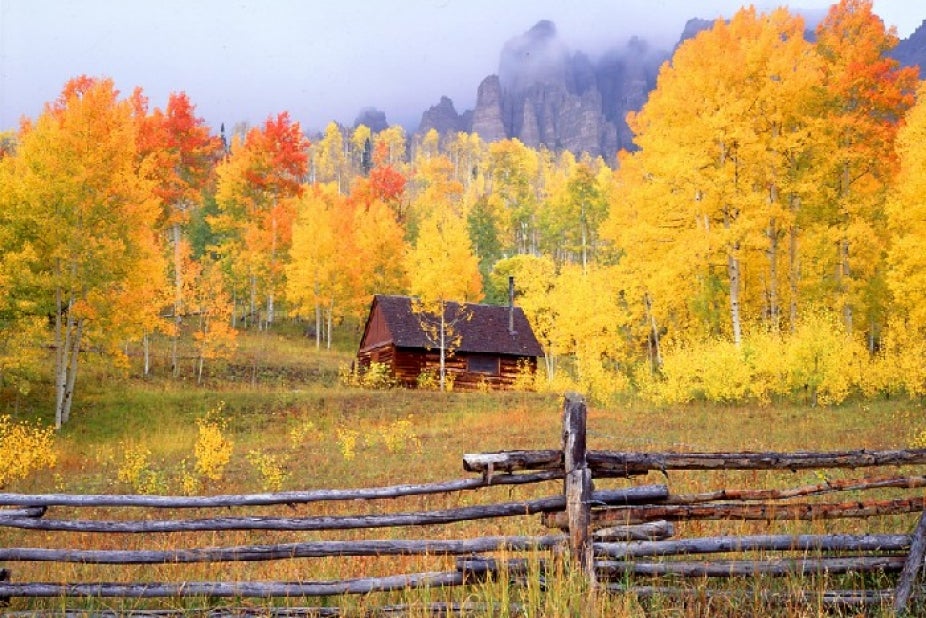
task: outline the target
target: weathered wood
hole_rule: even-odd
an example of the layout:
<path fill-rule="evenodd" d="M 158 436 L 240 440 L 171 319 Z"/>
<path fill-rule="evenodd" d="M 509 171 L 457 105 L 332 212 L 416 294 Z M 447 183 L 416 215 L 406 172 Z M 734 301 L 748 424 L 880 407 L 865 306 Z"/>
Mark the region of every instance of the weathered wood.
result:
<path fill-rule="evenodd" d="M 791 470 L 834 468 L 858 468 L 878 466 L 921 464 L 926 463 L 926 449 L 888 450 L 877 451 L 859 450 L 832 452 L 817 452 L 707 453 L 636 453 L 601 451 L 588 451 L 588 462 L 594 473 L 640 474 L 650 471 L 693 470 Z"/>
<path fill-rule="evenodd" d="M 125 495 L 26 494 L 0 493 L 0 505 L 23 506 L 118 507 L 175 508 L 215 508 L 299 504 L 329 501 L 338 501 L 384 499 L 482 489 L 490 484 L 481 479 L 470 478 L 434 483 L 398 485 L 374 488 L 318 490 L 236 495 L 191 496 Z M 513 485 L 538 483 L 562 478 L 562 472 L 546 471 L 533 474 L 498 474 L 493 477 L 491 485 Z"/>
<path fill-rule="evenodd" d="M 26 506 L 26 507 L 15 509 L 0 509 L 0 518 L 20 518 L 24 517 L 31 518 L 38 518 L 44 516 L 47 510 L 46 506 Z"/>
<path fill-rule="evenodd" d="M 553 511 L 562 511 L 566 505 L 565 496 L 554 496 L 548 498 L 450 509 L 439 511 L 413 512 L 360 516 L 324 516 L 297 518 L 287 518 L 262 516 L 164 520 L 69 520 L 14 518 L 0 519 L 0 527 L 79 532 L 138 533 L 235 530 L 285 530 L 290 531 L 337 530 L 442 524 L 491 518 L 521 516 Z M 649 501 L 654 491 L 661 493 L 667 491 L 664 486 L 595 491 L 591 501 L 602 504 L 625 504 L 633 502 Z"/>
<path fill-rule="evenodd" d="M 764 535 L 707 537 L 673 540 L 621 542 L 595 542 L 594 547 L 595 555 L 616 559 L 627 559 L 643 557 L 759 551 L 790 551 L 813 552 L 831 551 L 854 552 L 904 552 L 911 547 L 911 535 L 868 534 L 862 535 Z"/>
<path fill-rule="evenodd" d="M 831 480 L 821 483 L 786 489 L 722 489 L 694 494 L 678 494 L 670 496 L 664 503 L 671 504 L 690 504 L 726 500 L 753 501 L 780 500 L 845 491 L 859 491 L 888 488 L 913 488 L 926 487 L 926 476 L 894 476 L 888 477 L 857 479 L 843 479 Z"/>
<path fill-rule="evenodd" d="M 905 561 L 904 556 L 855 556 L 853 557 L 802 559 L 782 558 L 771 560 L 672 561 L 662 562 L 620 561 L 596 561 L 595 566 L 599 575 L 610 579 L 626 577 L 628 575 L 698 577 L 739 577 L 760 575 L 779 576 L 800 576 L 825 573 L 832 574 L 879 572 L 893 573 L 900 572 Z"/>
<path fill-rule="evenodd" d="M 795 470 L 837 468 L 860 468 L 877 466 L 926 464 L 926 449 L 886 450 L 877 451 L 859 450 L 817 453 L 813 452 L 781 452 L 743 453 L 715 452 L 687 453 L 637 453 L 591 450 L 587 452 L 587 461 L 595 477 L 625 477 L 645 474 L 650 471 L 691 470 Z M 472 472 L 483 472 L 485 467 L 484 461 L 491 461 L 496 464 L 496 469 L 516 470 L 543 470 L 561 467 L 561 452 L 547 450 L 523 450 L 492 453 L 470 454 L 464 455 L 464 470 Z"/>
<path fill-rule="evenodd" d="M 672 537 L 675 533 L 674 526 L 668 521 L 655 521 L 632 525 L 621 525 L 598 529 L 593 532 L 593 538 L 595 542 L 614 542 L 657 540 Z"/>
<path fill-rule="evenodd" d="M 112 597 L 135 598 L 198 597 L 272 598 L 277 597 L 319 597 L 437 587 L 459 586 L 464 584 L 463 572 L 455 571 L 445 572 L 429 572 L 370 578 L 363 578 L 335 581 L 277 582 L 168 582 L 116 583 L 110 582 L 61 584 L 55 583 L 0 583 L 0 596 L 24 598 L 57 597 Z"/>
<path fill-rule="evenodd" d="M 590 513 L 590 502 L 592 491 L 591 471 L 587 468 L 586 457 L 586 421 L 587 413 L 584 400 L 578 394 L 570 393 L 565 398 L 563 416 L 563 455 L 565 478 L 564 488 L 569 539 L 569 545 L 572 555 L 578 560 L 580 568 L 594 578 L 594 573 L 590 570 L 593 558 L 591 544 L 589 539 Z"/>
<path fill-rule="evenodd" d="M 0 585 L 10 580 L 10 569 L 0 569 Z M 9 606 L 10 602 L 10 596 L 0 593 L 0 607 L 5 607 Z"/>
<path fill-rule="evenodd" d="M 906 612 L 915 581 L 922 567 L 926 550 L 926 511 L 924 511 L 919 520 L 912 537 L 912 541 L 908 557 L 904 565 L 895 590 L 894 610 L 897 614 Z"/>
<path fill-rule="evenodd" d="M 592 528 L 604 527 L 616 524 L 638 524 L 656 520 L 678 521 L 719 520 L 777 521 L 786 520 L 811 521 L 845 518 L 862 518 L 920 512 L 926 507 L 926 498 L 918 497 L 878 501 L 859 501 L 840 503 L 795 503 L 773 504 L 731 503 L 700 505 L 653 505 L 617 507 L 592 511 Z M 548 513 L 543 516 L 544 524 L 552 528 L 567 529 L 566 517 L 561 513 Z"/>
<path fill-rule="evenodd" d="M 478 556 L 456 558 L 456 569 L 464 575 L 464 581 L 468 584 L 485 581 L 496 578 L 503 569 L 509 577 L 516 577 L 525 575 L 529 572 L 530 562 L 526 559 L 519 558 L 503 560 Z M 539 567 L 543 568 L 542 562 Z"/>
<path fill-rule="evenodd" d="M 605 588 L 610 592 L 633 595 L 641 599 L 660 597 L 680 599 L 702 599 L 709 602 L 716 599 L 723 599 L 739 602 L 747 602 L 759 600 L 764 604 L 802 604 L 815 606 L 819 605 L 829 609 L 844 609 L 862 607 L 879 607 L 890 601 L 893 592 L 889 590 L 841 590 L 776 592 L 765 590 L 750 590 L 746 591 L 703 588 L 689 588 L 662 586 L 640 586 L 612 583 Z"/>
<path fill-rule="evenodd" d="M 170 550 L 89 550 L 34 548 L 0 548 L 0 561 L 7 562 L 23 561 L 98 564 L 153 564 L 264 561 L 288 559 L 345 556 L 447 555 L 481 553 L 500 550 L 519 551 L 538 549 L 549 549 L 565 545 L 567 538 L 564 534 L 538 537 L 518 536 L 500 536 L 461 540 L 384 540 L 330 541 Z"/>
<path fill-rule="evenodd" d="M 496 616 L 505 615 L 516 616 L 525 615 L 524 605 L 516 603 L 507 604 L 476 602 L 435 602 L 427 603 L 416 602 L 409 604 L 393 604 L 374 607 L 359 613 L 357 609 L 326 606 L 306 607 L 274 607 L 270 606 L 214 607 L 206 609 L 187 608 L 180 610 L 151 610 L 133 609 L 129 612 L 112 610 L 66 609 L 40 609 L 18 612 L 6 612 L 3 618 L 125 618 L 129 616 L 133 618 L 327 618 L 356 617 L 380 618 L 386 616 L 433 616 L 443 618 L 454 616 Z"/>
<path fill-rule="evenodd" d="M 563 454 L 561 450 L 537 450 L 531 451 L 517 450 L 492 453 L 463 454 L 463 467 L 466 472 L 488 472 L 490 464 L 495 471 L 502 470 L 510 472 L 521 470 L 563 470 Z"/>

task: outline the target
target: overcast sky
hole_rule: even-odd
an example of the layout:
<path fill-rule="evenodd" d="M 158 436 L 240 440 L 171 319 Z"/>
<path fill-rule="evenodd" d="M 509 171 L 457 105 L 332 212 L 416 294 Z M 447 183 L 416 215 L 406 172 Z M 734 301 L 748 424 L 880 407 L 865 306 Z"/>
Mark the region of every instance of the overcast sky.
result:
<path fill-rule="evenodd" d="M 447 94 L 459 112 L 473 107 L 479 81 L 497 70 L 502 44 L 546 18 L 555 22 L 560 36 L 571 48 L 593 53 L 635 34 L 672 46 L 689 18 L 729 17 L 743 2 L 731 0 L 375 0 L 0 0 L 0 130 L 15 129 L 21 116 L 37 117 L 44 103 L 57 97 L 68 78 L 81 74 L 112 77 L 124 94 L 141 85 L 154 107 L 163 107 L 171 91 L 185 91 L 211 127 L 243 121 L 258 123 L 285 109 L 307 129 L 319 129 L 333 119 L 350 126 L 362 108 L 374 106 L 386 112 L 388 121 L 416 129 L 421 113 Z M 904 38 L 926 19 L 926 5 L 917 0 L 874 0 L 875 11 Z M 829 0 L 800 0 L 790 6 L 824 11 Z M 756 2 L 761 9 L 778 3 Z"/>

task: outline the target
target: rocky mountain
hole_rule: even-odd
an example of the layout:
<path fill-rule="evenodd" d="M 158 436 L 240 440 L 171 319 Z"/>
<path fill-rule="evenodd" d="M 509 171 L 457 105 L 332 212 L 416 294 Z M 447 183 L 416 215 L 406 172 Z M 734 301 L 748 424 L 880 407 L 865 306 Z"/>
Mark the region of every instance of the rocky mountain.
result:
<path fill-rule="evenodd" d="M 893 51 L 892 56 L 906 66 L 918 66 L 920 70 L 920 79 L 926 79 L 926 20 L 906 39 L 902 40 Z"/>
<path fill-rule="evenodd" d="M 640 38 L 633 38 L 621 48 L 614 48 L 594 61 L 581 52 L 572 52 L 558 37 L 555 25 L 549 21 L 540 21 L 527 32 L 508 41 L 501 50 L 498 73 L 487 77 L 479 84 L 475 109 L 459 114 L 446 96 L 422 115 L 418 134 L 434 129 L 443 134 L 460 131 L 477 132 L 486 143 L 515 137 L 533 148 L 542 145 L 556 151 L 567 149 L 577 154 L 584 152 L 612 161 L 618 149 L 633 149 L 632 135 L 625 121 L 627 113 L 641 108 L 655 85 L 659 67 L 671 57 L 672 51 L 656 49 Z M 926 21 L 915 33 L 898 45 L 893 55 L 904 64 L 926 67 Z M 693 19 L 688 21 L 679 39 L 679 44 L 713 25 L 711 20 Z"/>

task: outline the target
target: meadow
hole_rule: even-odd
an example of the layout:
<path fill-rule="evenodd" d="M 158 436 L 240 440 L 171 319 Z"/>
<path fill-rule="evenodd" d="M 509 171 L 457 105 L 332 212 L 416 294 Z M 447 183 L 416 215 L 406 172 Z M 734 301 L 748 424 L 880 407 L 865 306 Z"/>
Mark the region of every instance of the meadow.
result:
<path fill-rule="evenodd" d="M 2 491 L 24 493 L 71 493 L 236 494 L 268 491 L 382 486 L 464 478 L 463 453 L 559 447 L 562 395 L 530 392 L 465 393 L 346 387 L 338 379 L 353 357 L 348 342 L 333 351 L 315 350 L 314 342 L 294 334 L 244 333 L 236 360 L 212 365 L 202 386 L 192 377 L 168 378 L 156 355 L 153 374 L 144 379 L 134 361 L 126 369 L 89 363 L 71 422 L 53 439 L 57 464 L 6 484 Z M 777 451 L 905 448 L 920 442 L 926 419 L 921 403 L 905 399 L 859 400 L 824 408 L 807 405 L 730 406 L 699 404 L 663 408 L 629 397 L 589 408 L 589 449 L 643 451 Z M 323 603 L 356 611 L 391 603 L 408 603 L 411 615 L 425 615 L 425 604 L 438 601 L 490 604 L 493 615 L 509 615 L 508 602 L 520 604 L 527 615 L 601 615 L 642 616 L 739 615 L 745 610 L 791 616 L 817 615 L 817 607 L 762 608 L 758 599 L 705 606 L 637 599 L 589 591 L 582 577 L 560 564 L 541 591 L 536 582 L 520 587 L 493 582 L 466 589 L 435 590 L 327 599 Z M 439 556 L 419 557 L 288 560 L 282 562 L 121 568 L 89 565 L 9 564 L 14 581 L 318 580 L 443 569 L 453 561 Z M 0 547 L 166 548 L 289 542 L 323 537 L 310 533 L 183 533 L 105 538 L 90 534 L 28 532 L 0 529 Z M 487 492 L 404 498 L 374 507 L 348 502 L 265 509 L 266 514 L 356 514 L 358 509 L 423 510 L 555 495 L 561 484 L 493 488 Z M 437 527 L 349 531 L 325 538 L 465 538 L 495 534 L 549 535 L 536 516 Z M 916 518 L 899 516 L 841 523 L 810 522 L 805 524 L 728 522 L 714 526 L 736 532 L 911 531 Z M 9 610 L 80 608 L 128 610 L 147 608 L 215 608 L 235 603 L 220 599 L 143 601 L 50 599 L 29 601 L 15 598 Z M 797 474 L 782 481 L 762 473 L 727 473 L 721 478 L 675 472 L 669 481 L 674 492 L 703 491 L 719 485 L 743 487 L 782 482 L 791 486 L 814 481 L 812 476 Z M 40 383 L 31 392 L 8 395 L 1 411 L 17 421 L 50 422 L 51 393 Z M 272 604 L 293 606 L 320 605 L 319 599 L 287 599 Z M 259 610 L 272 602 L 242 598 L 237 604 Z M 691 523 L 689 533 L 710 533 L 713 524 Z M 633 483 L 659 482 L 654 474 Z M 109 516 L 82 510 L 81 517 Z"/>

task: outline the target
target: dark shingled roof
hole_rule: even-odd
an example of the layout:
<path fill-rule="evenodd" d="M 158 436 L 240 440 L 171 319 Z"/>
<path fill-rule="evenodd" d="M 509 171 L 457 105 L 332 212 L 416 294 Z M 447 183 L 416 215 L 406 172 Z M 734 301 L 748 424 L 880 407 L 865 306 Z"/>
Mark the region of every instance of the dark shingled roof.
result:
<path fill-rule="evenodd" d="M 514 306 L 514 335 L 509 332 L 509 307 L 480 304 L 462 303 L 463 308 L 470 312 L 470 318 L 457 323 L 453 329 L 462 336 L 461 344 L 455 348 L 458 352 L 496 354 L 534 357 L 543 356 L 543 352 L 521 308 Z M 372 308 L 378 306 L 385 320 L 396 347 L 409 348 L 433 348 L 421 326 L 419 318 L 412 310 L 412 298 L 407 296 L 375 295 Z M 445 315 L 448 320 L 454 320 L 459 314 L 461 303 L 449 302 L 446 307 Z"/>

